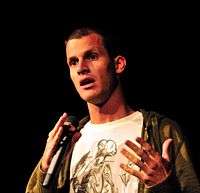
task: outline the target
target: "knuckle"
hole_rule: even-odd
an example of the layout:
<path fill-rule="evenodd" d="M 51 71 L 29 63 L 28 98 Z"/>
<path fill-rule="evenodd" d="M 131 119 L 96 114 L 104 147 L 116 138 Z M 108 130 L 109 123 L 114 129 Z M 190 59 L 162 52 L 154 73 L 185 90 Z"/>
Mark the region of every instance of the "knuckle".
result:
<path fill-rule="evenodd" d="M 141 154 L 141 159 L 146 161 L 146 159 L 147 161 L 149 157 L 145 151 L 144 150 L 142 156 Z"/>
<path fill-rule="evenodd" d="M 144 183 L 146 183 L 150 181 L 150 177 L 148 175 L 144 175 L 143 178 Z"/>
<path fill-rule="evenodd" d="M 149 164 L 149 168 L 154 169 L 156 169 L 158 165 L 156 164 L 158 163 L 152 162 Z"/>
<path fill-rule="evenodd" d="M 141 168 L 145 167 L 144 166 L 144 163 L 141 161 L 137 159 L 136 161 L 136 165 L 137 165 Z"/>
<path fill-rule="evenodd" d="M 53 130 L 49 132 L 48 137 L 51 137 L 52 135 Z"/>
<path fill-rule="evenodd" d="M 144 151 L 141 149 L 138 150 L 138 155 L 141 156 L 144 154 Z"/>
<path fill-rule="evenodd" d="M 149 176 L 153 176 L 154 174 L 154 170 L 150 169 L 146 169 L 146 174 Z"/>

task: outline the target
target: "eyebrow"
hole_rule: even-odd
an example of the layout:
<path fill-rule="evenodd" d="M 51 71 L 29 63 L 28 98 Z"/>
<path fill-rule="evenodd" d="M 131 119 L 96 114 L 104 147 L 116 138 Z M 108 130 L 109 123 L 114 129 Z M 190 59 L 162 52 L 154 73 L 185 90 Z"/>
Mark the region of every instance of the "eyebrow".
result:
<path fill-rule="evenodd" d="M 98 49 L 89 49 L 91 50 L 87 50 L 84 54 L 85 57 L 88 53 L 89 54 L 95 52 L 96 54 L 97 50 Z"/>
<path fill-rule="evenodd" d="M 75 56 L 73 56 L 68 59 L 69 61 L 74 60 L 79 58 Z"/>
<path fill-rule="evenodd" d="M 83 57 L 92 52 L 99 52 L 101 51 L 95 48 L 91 48 L 93 49 L 86 50 L 83 55 Z M 69 59 L 69 61 L 77 59 L 79 57 L 73 56 L 72 55 Z"/>

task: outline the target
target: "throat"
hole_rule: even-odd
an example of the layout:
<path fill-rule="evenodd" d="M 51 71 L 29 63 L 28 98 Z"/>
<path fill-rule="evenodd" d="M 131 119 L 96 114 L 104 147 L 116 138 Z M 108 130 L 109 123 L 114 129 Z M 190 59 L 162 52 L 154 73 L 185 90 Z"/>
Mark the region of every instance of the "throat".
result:
<path fill-rule="evenodd" d="M 125 117 L 133 113 L 135 111 L 128 106 L 126 105 L 120 106 L 116 105 L 114 106 L 105 106 L 100 108 L 96 106 L 93 108 L 89 108 L 89 110 L 91 121 L 92 123 L 97 124 L 109 122 Z"/>
<path fill-rule="evenodd" d="M 116 120 L 124 117 L 134 112 L 127 104 L 124 98 L 121 87 L 119 84 L 117 87 L 106 102 L 102 105 L 97 105 L 93 103 L 87 103 L 90 116 L 91 122 L 95 124 L 103 123 Z"/>

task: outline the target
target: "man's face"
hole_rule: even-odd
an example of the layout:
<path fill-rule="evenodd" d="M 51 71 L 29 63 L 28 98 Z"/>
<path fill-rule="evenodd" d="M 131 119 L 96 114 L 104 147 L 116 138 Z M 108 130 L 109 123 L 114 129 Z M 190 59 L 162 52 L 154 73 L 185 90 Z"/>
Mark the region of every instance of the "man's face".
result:
<path fill-rule="evenodd" d="M 70 76 L 74 84 L 76 89 L 83 100 L 98 105 L 102 104 L 106 101 L 113 91 L 116 84 L 116 76 L 114 70 L 115 69 L 114 64 L 111 64 L 111 60 L 104 46 L 102 41 L 102 37 L 98 34 L 92 33 L 79 39 L 75 39 L 69 40 L 66 47 L 67 61 L 70 71 Z"/>

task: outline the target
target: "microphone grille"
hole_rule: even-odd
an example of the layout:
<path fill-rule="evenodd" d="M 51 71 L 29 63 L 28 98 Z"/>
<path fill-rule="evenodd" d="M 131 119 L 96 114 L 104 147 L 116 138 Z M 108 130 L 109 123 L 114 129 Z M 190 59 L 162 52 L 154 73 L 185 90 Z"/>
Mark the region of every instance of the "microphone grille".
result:
<path fill-rule="evenodd" d="M 76 116 L 70 115 L 68 117 L 69 123 L 70 121 L 72 125 L 77 128 L 79 124 L 79 122 Z"/>

